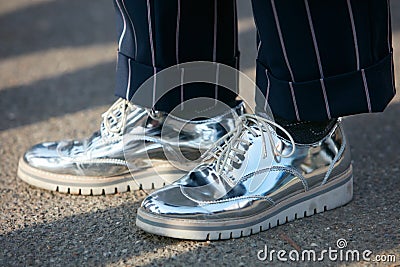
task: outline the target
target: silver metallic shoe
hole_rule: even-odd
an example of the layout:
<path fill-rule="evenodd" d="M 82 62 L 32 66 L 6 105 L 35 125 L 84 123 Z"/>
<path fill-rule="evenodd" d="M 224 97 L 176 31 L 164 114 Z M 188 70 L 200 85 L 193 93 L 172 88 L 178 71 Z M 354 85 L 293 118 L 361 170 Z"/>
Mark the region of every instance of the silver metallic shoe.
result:
<path fill-rule="evenodd" d="M 19 161 L 18 176 L 27 183 L 45 189 L 66 193 L 88 195 L 110 194 L 138 189 L 148 189 L 159 188 L 176 180 L 186 173 L 170 164 L 164 153 L 165 149 L 175 151 L 174 145 L 179 146 L 180 151 L 193 152 L 199 154 L 211 146 L 214 142 L 233 129 L 235 120 L 231 113 L 243 114 L 243 104 L 239 104 L 236 108 L 213 118 L 201 121 L 188 121 L 134 105 L 123 99 L 118 99 L 104 115 L 101 129 L 88 138 L 83 140 L 62 141 L 41 143 L 30 148 Z M 164 124 L 168 117 L 168 127 Z"/>
<path fill-rule="evenodd" d="M 241 121 L 235 130 L 227 134 L 209 153 L 212 160 L 202 164 L 174 183 L 149 195 L 143 202 L 138 211 L 136 223 L 138 227 L 150 233 L 177 238 L 199 240 L 213 240 L 235 238 L 251 235 L 302 217 L 312 215 L 344 205 L 352 199 L 352 169 L 350 152 L 339 121 L 328 135 L 318 142 L 311 144 L 296 144 L 288 132 L 272 121 L 255 115 L 246 114 L 240 117 Z M 284 139 L 276 134 L 275 128 L 282 130 L 289 140 Z"/>

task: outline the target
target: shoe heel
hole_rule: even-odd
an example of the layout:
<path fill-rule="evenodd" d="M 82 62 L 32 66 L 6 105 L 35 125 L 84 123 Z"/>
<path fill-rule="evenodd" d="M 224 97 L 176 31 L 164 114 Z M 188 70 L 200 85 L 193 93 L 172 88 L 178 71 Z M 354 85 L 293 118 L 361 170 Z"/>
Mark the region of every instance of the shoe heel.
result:
<path fill-rule="evenodd" d="M 324 189 L 327 191 L 317 195 L 317 196 L 307 201 L 308 207 L 305 212 L 306 212 L 306 216 L 310 216 L 316 213 L 320 213 L 329 210 L 342 206 L 348 203 L 352 200 L 353 196 L 353 176 L 351 175 L 347 181 L 339 186 L 333 189 Z"/>

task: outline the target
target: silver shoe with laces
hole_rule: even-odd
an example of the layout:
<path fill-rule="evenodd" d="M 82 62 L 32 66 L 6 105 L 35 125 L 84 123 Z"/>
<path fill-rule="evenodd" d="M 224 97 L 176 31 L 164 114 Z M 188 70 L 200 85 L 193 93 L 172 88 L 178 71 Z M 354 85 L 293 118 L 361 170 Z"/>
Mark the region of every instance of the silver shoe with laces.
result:
<path fill-rule="evenodd" d="M 134 105 L 124 99 L 118 99 L 104 115 L 100 130 L 87 139 L 41 143 L 34 146 L 27 151 L 19 161 L 18 176 L 27 183 L 45 189 L 66 193 L 88 195 L 110 194 L 138 189 L 148 189 L 159 188 L 174 181 L 183 176 L 186 172 L 172 164 L 170 159 L 165 156 L 164 150 L 176 151 L 178 146 L 180 151 L 197 154 L 203 152 L 222 136 L 233 129 L 235 120 L 233 114 L 243 114 L 243 104 L 239 103 L 237 107 L 211 119 L 199 120 L 194 122 L 181 119 Z M 168 117 L 168 126 L 165 125 L 165 121 Z"/>
<path fill-rule="evenodd" d="M 350 152 L 339 121 L 321 141 L 311 144 L 296 144 L 287 131 L 269 119 L 253 115 L 246 114 L 241 116 L 237 127 L 220 140 L 207 154 L 206 161 L 172 184 L 154 192 L 145 199 L 138 211 L 136 222 L 138 227 L 150 233 L 177 238 L 197 240 L 213 240 L 235 238 L 251 235 L 302 217 L 308 216 L 344 205 L 352 199 L 352 169 Z M 278 127 L 288 138 L 283 138 L 275 133 Z"/>

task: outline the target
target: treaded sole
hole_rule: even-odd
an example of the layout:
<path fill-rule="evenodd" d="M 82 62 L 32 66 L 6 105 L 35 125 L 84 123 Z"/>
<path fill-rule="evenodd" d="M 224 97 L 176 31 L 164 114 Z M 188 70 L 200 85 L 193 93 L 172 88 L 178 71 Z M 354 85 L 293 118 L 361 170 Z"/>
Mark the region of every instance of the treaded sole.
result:
<path fill-rule="evenodd" d="M 17 175 L 20 179 L 33 186 L 44 189 L 63 193 L 81 195 L 102 195 L 113 194 L 137 190 L 148 190 L 161 188 L 166 185 L 178 179 L 183 176 L 184 172 L 165 166 L 149 173 L 144 172 L 139 174 L 139 179 L 134 179 L 130 173 L 118 176 L 110 177 L 79 176 L 53 173 L 35 168 L 31 166 L 22 158 L 19 161 Z M 162 174 L 162 179 L 158 174 Z"/>
<path fill-rule="evenodd" d="M 162 216 L 146 212 L 143 208 L 139 208 L 136 221 L 137 226 L 147 232 L 159 235 L 181 239 L 198 240 L 221 240 L 234 238 L 238 238 L 255 234 L 300 218 L 306 217 L 342 206 L 350 202 L 353 196 L 353 183 L 352 168 L 350 167 L 347 171 L 327 184 L 318 187 L 290 198 L 282 202 L 260 214 L 245 218 L 232 218 L 223 220 L 203 221 L 187 220 Z"/>

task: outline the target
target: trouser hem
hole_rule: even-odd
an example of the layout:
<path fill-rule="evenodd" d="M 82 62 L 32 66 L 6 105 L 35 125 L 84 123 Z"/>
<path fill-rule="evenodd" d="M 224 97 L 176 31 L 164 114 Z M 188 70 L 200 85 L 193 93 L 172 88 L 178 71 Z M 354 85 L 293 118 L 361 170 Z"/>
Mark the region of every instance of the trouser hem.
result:
<path fill-rule="evenodd" d="M 375 64 L 366 68 L 357 71 L 335 76 L 327 77 L 321 79 L 302 82 L 292 82 L 281 80 L 273 76 L 266 66 L 257 59 L 257 85 L 267 98 L 270 107 L 273 113 L 287 120 L 294 121 L 299 120 L 320 121 L 350 115 L 362 113 L 380 112 L 384 110 L 395 94 L 393 67 L 393 55 L 391 53 Z M 258 107 L 264 107 L 266 100 L 259 97 L 256 101 Z"/>
<path fill-rule="evenodd" d="M 159 92 L 155 93 L 148 87 L 140 89 L 143 92 L 137 93 L 139 89 L 146 81 L 154 76 L 154 74 L 172 66 L 164 67 L 155 67 L 138 62 L 131 58 L 119 52 L 116 75 L 116 84 L 115 95 L 119 97 L 131 100 L 135 104 L 143 107 L 152 108 L 162 111 L 168 112 L 178 105 L 179 105 L 182 99 L 178 88 L 173 90 L 160 99 L 158 99 Z M 189 84 L 185 86 L 185 100 L 191 99 L 197 97 L 214 97 L 215 85 L 211 84 Z M 217 99 L 229 105 L 237 102 L 235 101 L 237 94 L 229 90 L 222 88 L 221 87 Z M 232 59 L 224 61 L 219 61 L 217 62 L 238 69 L 239 67 L 239 52 L 236 57 Z M 155 98 L 154 95 L 158 96 Z M 155 104 L 155 99 L 157 100 Z"/>

